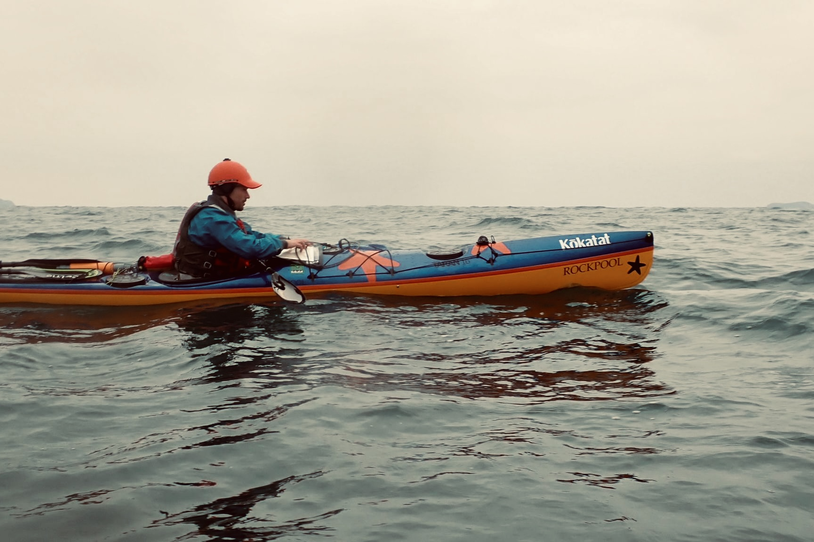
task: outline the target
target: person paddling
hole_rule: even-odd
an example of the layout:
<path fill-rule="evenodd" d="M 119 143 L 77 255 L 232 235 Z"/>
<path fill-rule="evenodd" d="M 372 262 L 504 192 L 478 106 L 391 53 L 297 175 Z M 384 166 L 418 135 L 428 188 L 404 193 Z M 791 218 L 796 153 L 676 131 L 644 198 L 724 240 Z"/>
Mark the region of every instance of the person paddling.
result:
<path fill-rule="evenodd" d="M 187 211 L 182 220 L 173 250 L 173 264 L 177 271 L 194 277 L 215 278 L 239 275 L 251 271 L 256 262 L 276 255 L 286 248 L 304 249 L 313 243 L 306 239 L 286 239 L 277 235 L 260 233 L 252 230 L 250 226 L 236 216 L 236 211 L 242 211 L 250 196 L 248 190 L 259 188 L 261 184 L 253 180 L 246 168 L 239 163 L 227 158 L 213 167 L 208 178 L 208 185 L 213 191 L 207 200 L 193 204 Z"/>

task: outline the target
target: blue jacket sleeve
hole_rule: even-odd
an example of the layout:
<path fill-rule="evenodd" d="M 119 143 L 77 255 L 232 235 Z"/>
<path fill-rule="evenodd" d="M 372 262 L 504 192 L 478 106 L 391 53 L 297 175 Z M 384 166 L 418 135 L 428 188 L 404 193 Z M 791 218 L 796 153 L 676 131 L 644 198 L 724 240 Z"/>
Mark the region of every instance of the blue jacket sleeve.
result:
<path fill-rule="evenodd" d="M 251 260 L 267 258 L 278 254 L 285 246 L 284 240 L 277 236 L 253 231 L 249 225 L 244 222 L 245 232 L 238 226 L 235 218 L 218 209 L 208 208 L 199 212 L 192 221 L 189 228 L 189 237 L 192 242 L 206 248 L 215 249 L 221 246 L 234 253 L 246 259 Z"/>

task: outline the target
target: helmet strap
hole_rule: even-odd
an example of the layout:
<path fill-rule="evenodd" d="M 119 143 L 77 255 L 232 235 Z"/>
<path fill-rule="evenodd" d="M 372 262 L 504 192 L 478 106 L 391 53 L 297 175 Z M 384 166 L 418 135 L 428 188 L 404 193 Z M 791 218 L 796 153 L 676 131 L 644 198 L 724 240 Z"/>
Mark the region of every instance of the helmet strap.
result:
<path fill-rule="evenodd" d="M 218 196 L 225 199 L 225 201 L 231 210 L 236 211 L 235 204 L 231 197 L 231 194 L 234 188 L 234 185 L 230 183 L 231 184 L 220 185 L 213 187 L 213 192 Z"/>

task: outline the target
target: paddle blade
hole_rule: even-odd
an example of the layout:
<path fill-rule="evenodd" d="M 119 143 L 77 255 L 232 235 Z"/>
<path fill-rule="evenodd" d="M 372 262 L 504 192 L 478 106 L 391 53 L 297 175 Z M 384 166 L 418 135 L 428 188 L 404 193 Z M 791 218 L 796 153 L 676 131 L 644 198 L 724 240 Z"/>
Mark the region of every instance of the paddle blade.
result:
<path fill-rule="evenodd" d="M 271 284 L 274 291 L 282 300 L 293 303 L 300 304 L 305 302 L 306 298 L 302 293 L 295 285 L 283 278 L 275 272 L 271 276 Z"/>

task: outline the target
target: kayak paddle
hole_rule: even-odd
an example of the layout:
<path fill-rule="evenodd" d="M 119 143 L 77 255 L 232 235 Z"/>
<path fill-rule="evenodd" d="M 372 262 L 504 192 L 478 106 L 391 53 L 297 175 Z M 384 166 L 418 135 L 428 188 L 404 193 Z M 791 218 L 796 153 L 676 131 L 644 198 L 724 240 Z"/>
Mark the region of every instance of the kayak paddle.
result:
<path fill-rule="evenodd" d="M 30 277 L 51 281 L 64 282 L 69 282 L 94 278 L 103 275 L 103 271 L 99 269 L 52 269 L 30 268 L 18 268 L 10 269 L 0 268 L 0 274 L 11 275 L 20 275 L 21 278 Z"/>
<path fill-rule="evenodd" d="M 110 262 L 102 262 L 97 260 L 87 259 L 30 259 L 25 261 L 13 262 L 0 261 L 0 268 L 28 267 L 52 270 L 75 269 L 83 270 L 92 269 L 96 269 L 101 270 L 105 273 L 113 273 L 119 267 L 123 265 Z"/>

